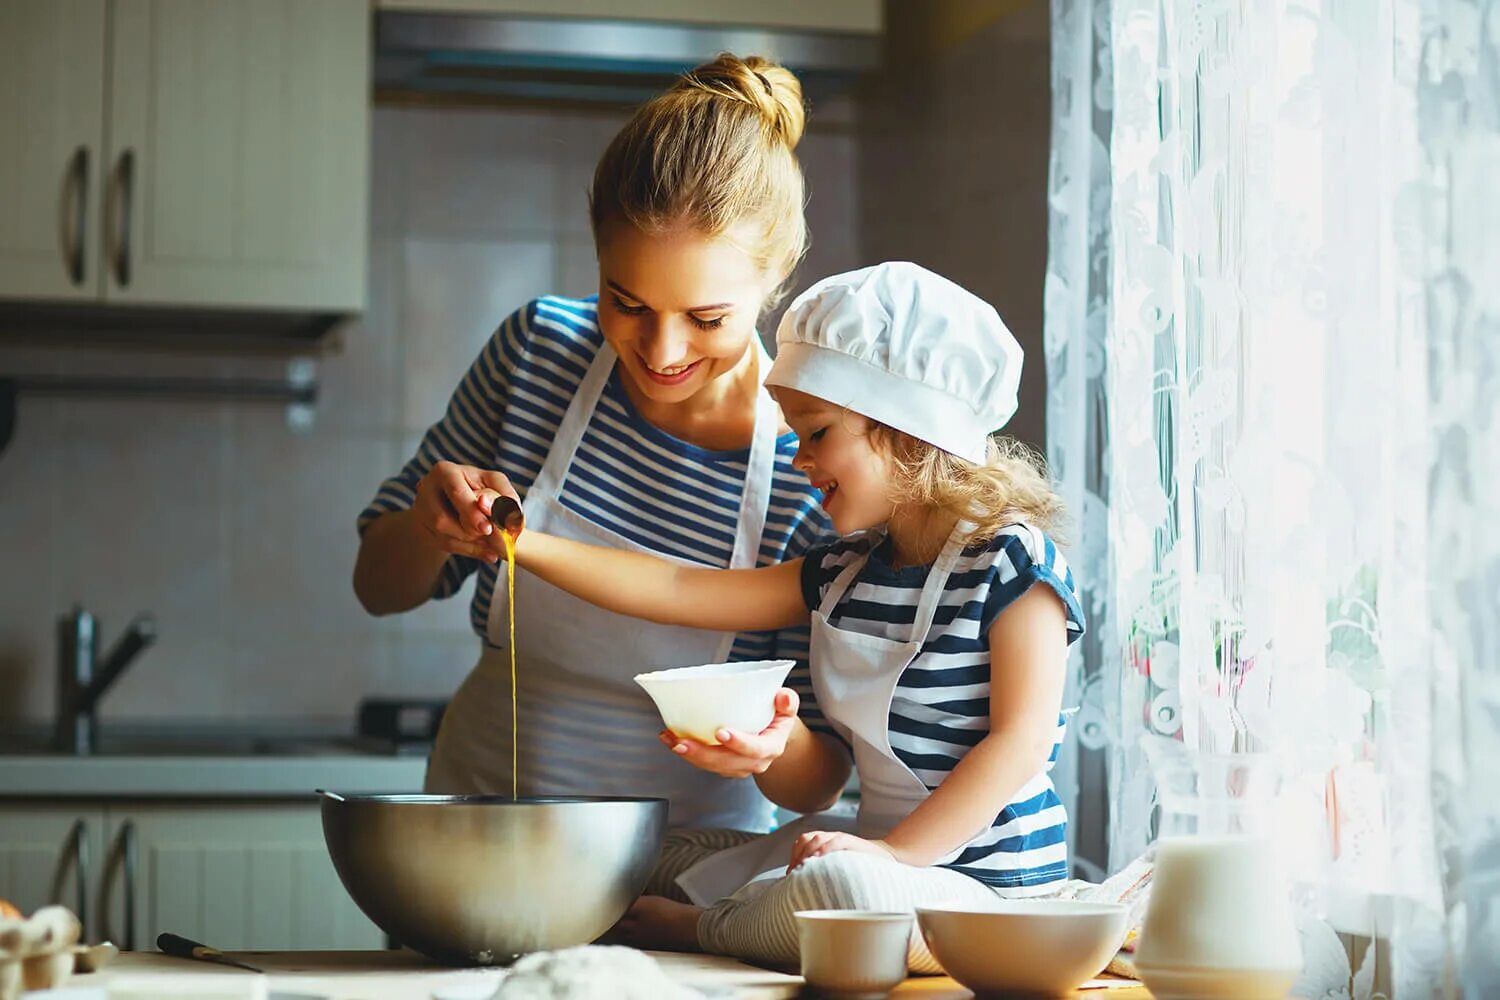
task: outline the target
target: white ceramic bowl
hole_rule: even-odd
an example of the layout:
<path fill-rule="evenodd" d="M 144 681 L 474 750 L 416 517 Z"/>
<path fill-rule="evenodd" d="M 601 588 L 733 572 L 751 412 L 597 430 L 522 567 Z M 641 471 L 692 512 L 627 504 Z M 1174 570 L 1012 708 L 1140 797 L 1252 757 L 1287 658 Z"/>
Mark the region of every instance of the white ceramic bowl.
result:
<path fill-rule="evenodd" d="M 657 671 L 636 675 L 634 679 L 653 699 L 667 728 L 677 735 L 711 745 L 719 745 L 715 734 L 720 727 L 747 733 L 758 733 L 768 725 L 774 716 L 774 698 L 794 664 L 792 660 L 767 660 L 712 664 Z"/>
<path fill-rule="evenodd" d="M 912 914 L 856 910 L 797 911 L 794 915 L 798 928 L 801 972 L 807 985 L 827 995 L 856 1000 L 884 998 L 907 977 L 909 941 L 913 922 Z"/>
<path fill-rule="evenodd" d="M 917 908 L 918 924 L 932 954 L 950 976 L 979 996 L 1023 994 L 1046 995 L 1066 994 L 1098 974 L 1115 955 L 1126 934 L 1127 908 L 1120 904 L 1057 900 L 999 900 L 987 911 L 939 908 Z"/>

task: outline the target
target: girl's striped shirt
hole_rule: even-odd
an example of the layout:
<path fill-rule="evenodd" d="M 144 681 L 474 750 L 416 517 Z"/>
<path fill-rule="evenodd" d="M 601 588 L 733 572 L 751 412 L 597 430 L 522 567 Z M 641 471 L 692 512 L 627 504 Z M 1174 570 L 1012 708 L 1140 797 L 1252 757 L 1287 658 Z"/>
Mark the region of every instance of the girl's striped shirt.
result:
<path fill-rule="evenodd" d="M 887 721 L 892 752 L 930 789 L 935 789 L 973 746 L 990 733 L 990 628 L 1002 611 L 1034 585 L 1041 584 L 1055 592 L 1065 605 L 1069 643 L 1084 634 L 1084 618 L 1070 569 L 1051 539 L 1033 525 L 1015 524 L 1004 528 L 991 542 L 967 547 L 956 562 L 919 652 L 898 680 Z M 1065 720 L 1060 714 L 1050 762 L 1024 785 L 988 828 L 944 865 L 993 886 L 1004 895 L 1036 895 L 1068 876 L 1065 809 L 1048 776 L 1061 745 Z M 824 593 L 843 567 L 868 552 L 870 557 L 828 619 L 835 627 L 900 641 L 909 640 L 920 596 L 932 565 L 893 568 L 890 538 L 879 533 L 864 533 L 815 547 L 806 557 L 802 574 L 803 596 L 810 610 L 820 607 Z M 1055 668 L 1066 669 L 1061 656 Z"/>

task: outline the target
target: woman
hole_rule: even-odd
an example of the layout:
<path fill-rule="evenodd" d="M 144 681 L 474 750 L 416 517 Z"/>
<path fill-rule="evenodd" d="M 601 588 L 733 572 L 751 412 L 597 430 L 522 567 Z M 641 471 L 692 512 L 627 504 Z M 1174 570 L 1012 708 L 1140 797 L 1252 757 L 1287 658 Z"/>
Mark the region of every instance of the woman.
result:
<path fill-rule="evenodd" d="M 791 463 L 799 445 L 762 384 L 770 362 L 754 331 L 757 318 L 777 297 L 806 244 L 802 174 L 793 152 L 805 124 L 800 87 L 791 72 L 762 60 L 724 56 L 699 68 L 637 111 L 603 153 L 589 201 L 601 276 L 598 301 L 547 297 L 532 302 L 504 321 L 454 392 L 447 411 L 400 473 L 385 482 L 359 522 L 363 536 L 353 581 L 360 601 L 374 615 L 399 612 L 456 592 L 471 572 L 478 575 L 470 617 L 482 640 L 479 662 L 450 703 L 427 772 L 426 789 L 439 793 L 511 792 L 511 683 L 504 582 L 497 582 L 498 537 L 475 507 L 475 491 L 493 490 L 520 498 L 529 526 L 580 540 L 720 567 L 777 563 L 800 555 L 827 529 L 815 492 Z M 631 677 L 644 670 L 729 659 L 794 658 L 800 662 L 789 684 L 800 694 L 801 716 L 819 738 L 838 742 L 816 708 L 807 675 L 807 630 L 734 634 L 647 624 L 596 609 L 521 571 L 516 577 L 520 792 L 524 794 L 662 795 L 670 800 L 672 826 L 756 832 L 769 828 L 772 808 L 751 777 L 729 779 L 667 759 L 655 709 Z M 691 837 L 695 850 L 732 845 L 739 833 Z"/>

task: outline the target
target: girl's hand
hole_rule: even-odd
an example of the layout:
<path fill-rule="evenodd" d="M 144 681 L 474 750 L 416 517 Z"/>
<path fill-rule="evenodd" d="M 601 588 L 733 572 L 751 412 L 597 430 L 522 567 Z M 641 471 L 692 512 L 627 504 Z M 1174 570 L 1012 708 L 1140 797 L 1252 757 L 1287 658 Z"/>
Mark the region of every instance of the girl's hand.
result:
<path fill-rule="evenodd" d="M 788 870 L 798 868 L 806 859 L 843 851 L 866 853 L 899 861 L 892 849 L 880 840 L 868 840 L 848 833 L 828 831 L 810 831 L 799 836 L 792 849 Z"/>
<path fill-rule="evenodd" d="M 724 777 L 736 778 L 763 774 L 784 751 L 797 720 L 799 697 L 793 689 L 782 688 L 775 695 L 773 720 L 763 731 L 753 735 L 722 729 L 715 734 L 721 745 L 710 746 L 688 738 L 680 738 L 665 729 L 658 735 L 663 744 L 693 765 Z"/>
<path fill-rule="evenodd" d="M 499 493 L 519 498 L 504 473 L 440 460 L 419 482 L 412 510 L 417 522 L 441 551 L 496 563 L 500 546 L 489 518 L 488 503 L 480 501 Z"/>

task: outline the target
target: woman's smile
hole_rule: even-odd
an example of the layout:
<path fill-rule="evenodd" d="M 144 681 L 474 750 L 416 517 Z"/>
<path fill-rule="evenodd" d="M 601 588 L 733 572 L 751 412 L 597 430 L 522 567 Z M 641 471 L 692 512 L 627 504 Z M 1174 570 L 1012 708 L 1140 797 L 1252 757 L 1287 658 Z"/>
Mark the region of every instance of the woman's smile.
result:
<path fill-rule="evenodd" d="M 699 368 L 702 364 L 704 359 L 681 365 L 676 365 L 661 369 L 653 367 L 642 357 L 638 354 L 640 358 L 642 367 L 650 379 L 657 384 L 665 386 L 673 386 L 681 384 L 691 377 Z"/>

